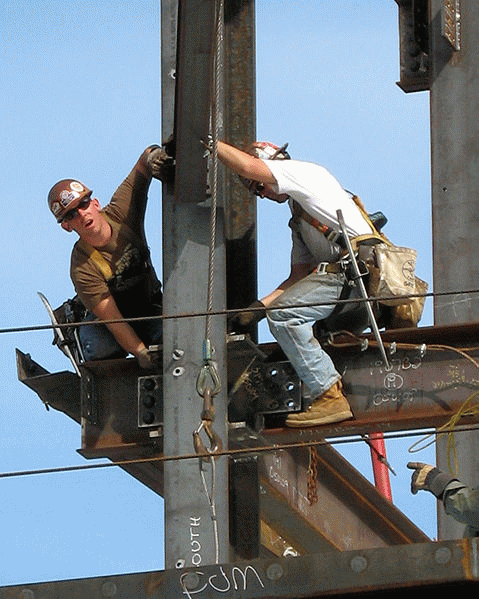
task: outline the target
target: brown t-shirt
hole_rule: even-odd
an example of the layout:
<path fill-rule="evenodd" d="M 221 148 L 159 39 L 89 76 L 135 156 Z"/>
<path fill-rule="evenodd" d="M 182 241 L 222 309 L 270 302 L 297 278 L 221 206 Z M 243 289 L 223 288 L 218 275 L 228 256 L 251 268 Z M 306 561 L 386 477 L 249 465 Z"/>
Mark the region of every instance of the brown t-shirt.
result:
<path fill-rule="evenodd" d="M 150 180 L 138 171 L 133 169 L 114 194 L 110 202 L 103 210 L 112 228 L 112 237 L 107 245 L 97 249 L 108 264 L 113 274 L 117 276 L 128 275 L 129 270 L 134 269 L 139 260 L 144 260 L 145 256 L 149 256 L 144 230 L 144 219 Z M 112 294 L 104 274 L 99 266 L 89 255 L 81 240 L 78 240 L 72 250 L 70 274 L 78 296 L 89 312 L 102 300 Z M 159 284 L 153 268 L 151 268 L 146 292 L 147 296 L 153 294 Z M 148 301 L 151 297 L 143 298 Z"/>

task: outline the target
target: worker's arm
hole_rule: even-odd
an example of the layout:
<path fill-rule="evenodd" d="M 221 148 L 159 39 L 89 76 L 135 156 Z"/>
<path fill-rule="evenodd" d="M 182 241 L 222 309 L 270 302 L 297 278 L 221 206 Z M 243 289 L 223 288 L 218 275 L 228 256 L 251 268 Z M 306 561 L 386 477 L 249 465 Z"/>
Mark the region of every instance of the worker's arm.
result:
<path fill-rule="evenodd" d="M 256 324 L 266 317 L 266 308 L 288 288 L 312 272 L 316 265 L 310 264 L 296 264 L 291 266 L 290 276 L 284 281 L 274 290 L 260 300 L 256 300 L 245 310 L 236 314 L 229 318 L 229 327 L 230 331 L 241 332 L 241 329 L 250 327 Z"/>
<path fill-rule="evenodd" d="M 130 353 L 140 360 L 140 365 L 142 365 L 142 360 L 148 360 L 148 351 L 145 345 L 138 336 L 132 327 L 126 322 L 116 322 L 108 323 L 106 325 L 113 335 L 119 344 L 126 352 Z M 93 313 L 101 320 L 108 321 L 113 320 L 121 320 L 122 316 L 113 297 L 109 295 L 98 303 L 93 309 Z M 148 366 L 148 364 L 143 365 Z"/>
<path fill-rule="evenodd" d="M 143 152 L 134 166 L 133 169 L 141 174 L 148 179 L 151 179 L 152 175 L 151 169 L 148 163 L 148 159 L 151 153 L 156 150 L 155 154 L 162 149 L 157 145 L 151 145 L 143 151 Z"/>
<path fill-rule="evenodd" d="M 459 522 L 463 523 L 475 529 L 479 529 L 479 490 L 468 487 L 457 481 L 452 481 L 445 489 L 443 495 L 443 503 L 445 508 L 445 512 Z"/>
<path fill-rule="evenodd" d="M 222 141 L 218 141 L 218 158 L 223 164 L 235 173 L 247 179 L 269 184 L 275 184 L 276 181 L 267 164 L 262 160 L 248 154 Z"/>

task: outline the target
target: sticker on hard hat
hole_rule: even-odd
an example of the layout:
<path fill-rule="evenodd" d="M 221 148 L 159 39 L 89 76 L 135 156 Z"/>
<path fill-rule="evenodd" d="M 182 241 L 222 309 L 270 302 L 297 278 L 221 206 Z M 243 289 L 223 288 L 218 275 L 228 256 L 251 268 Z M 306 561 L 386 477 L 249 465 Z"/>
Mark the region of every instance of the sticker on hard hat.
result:
<path fill-rule="evenodd" d="M 80 196 L 78 192 L 77 191 L 73 191 L 63 190 L 60 194 L 60 202 L 63 208 L 67 207 L 71 202 L 79 198 Z"/>
<path fill-rule="evenodd" d="M 72 181 L 70 184 L 70 187 L 73 191 L 80 192 L 84 191 L 84 188 L 82 184 L 76 181 Z"/>
<path fill-rule="evenodd" d="M 62 207 L 59 202 L 54 202 L 51 207 L 51 211 L 53 212 L 54 216 L 58 216 L 58 214 L 62 211 Z"/>

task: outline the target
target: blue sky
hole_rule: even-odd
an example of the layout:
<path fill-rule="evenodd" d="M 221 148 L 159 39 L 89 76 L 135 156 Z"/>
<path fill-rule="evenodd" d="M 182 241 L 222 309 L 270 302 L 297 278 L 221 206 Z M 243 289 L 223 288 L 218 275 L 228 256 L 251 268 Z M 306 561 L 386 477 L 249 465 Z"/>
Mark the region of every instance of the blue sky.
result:
<path fill-rule="evenodd" d="M 43 291 L 56 307 L 74 292 L 68 276 L 70 250 L 75 238 L 59 228 L 45 206 L 50 186 L 60 178 L 75 177 L 90 185 L 103 205 L 146 146 L 160 141 L 161 121 L 159 55 L 159 2 L 133 0 L 127 3 L 3 0 L 0 15 L 1 55 L 0 94 L 2 125 L 0 132 L 0 183 L 2 188 L 0 329 L 48 324 L 48 319 L 36 291 Z M 389 218 L 386 233 L 395 243 L 419 250 L 418 274 L 432 285 L 431 258 L 429 94 L 404 94 L 395 83 L 399 77 L 397 3 L 390 1 L 257 0 L 257 137 L 278 143 L 287 141 L 293 157 L 318 162 L 330 169 L 344 186 L 361 196 L 370 211 L 383 210 Z M 163 568 L 163 508 L 162 499 L 116 468 L 0 479 L 0 586 L 158 569 Z M 0 334 L 1 389 L 0 394 L 0 473 L 85 464 L 76 451 L 81 446 L 80 428 L 61 413 L 46 410 L 36 395 L 17 380 L 15 362 L 16 346 L 53 373 L 70 368 L 67 360 L 51 343 L 51 331 Z M 260 296 L 271 289 L 288 274 L 290 245 L 287 207 L 261 201 L 258 205 L 258 271 Z M 431 536 L 435 535 L 435 499 L 425 494 L 414 497 L 409 493 L 408 450 L 412 440 L 387 442 L 388 457 L 399 476 L 392 478 L 394 503 Z M 152 183 L 147 218 L 148 235 L 154 261 L 161 275 L 161 195 L 159 183 Z M 356 444 L 340 449 L 367 477 L 372 478 L 368 448 Z M 422 324 L 432 324 L 432 309 L 428 302 Z M 431 449 L 414 457 L 424 461 L 434 460 Z M 261 340 L 270 340 L 267 331 L 261 326 Z"/>

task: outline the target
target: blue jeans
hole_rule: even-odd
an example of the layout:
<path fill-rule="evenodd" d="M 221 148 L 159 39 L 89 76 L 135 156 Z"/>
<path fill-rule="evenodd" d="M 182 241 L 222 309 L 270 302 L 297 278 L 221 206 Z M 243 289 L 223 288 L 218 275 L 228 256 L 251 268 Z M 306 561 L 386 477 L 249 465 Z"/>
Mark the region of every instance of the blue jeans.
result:
<path fill-rule="evenodd" d="M 346 277 L 341 273 L 337 274 L 329 273 L 319 274 L 315 271 L 283 292 L 268 308 L 267 317 L 270 330 L 306 387 L 311 400 L 322 394 L 341 378 L 328 354 L 323 350 L 320 344 L 313 334 L 313 325 L 316 321 L 325 319 L 334 311 L 334 302 L 339 299 Z M 316 304 L 312 306 L 297 307 L 298 304 Z M 354 287 L 350 296 L 357 295 Z M 333 302 L 326 305 L 318 305 L 326 302 Z"/>
<path fill-rule="evenodd" d="M 85 361 L 108 359 L 125 357 L 127 353 L 118 343 L 115 338 L 105 324 L 93 324 L 90 326 L 84 326 L 79 327 L 79 337 Z M 161 344 L 162 340 L 162 319 L 154 319 L 142 321 L 142 329 L 139 335 L 145 345 L 152 345 Z M 89 312 L 84 321 L 97 321 L 96 317 Z"/>

